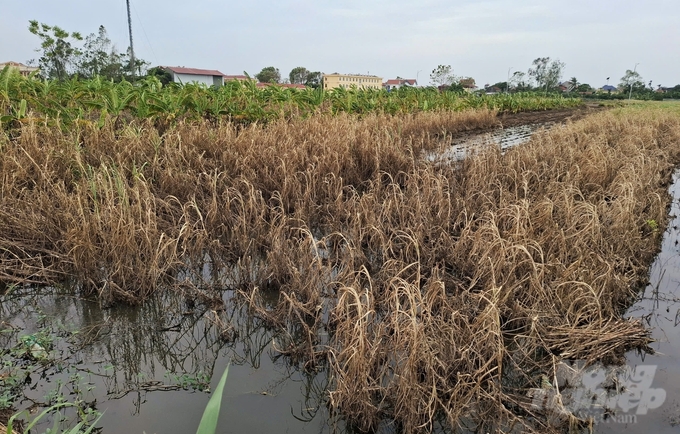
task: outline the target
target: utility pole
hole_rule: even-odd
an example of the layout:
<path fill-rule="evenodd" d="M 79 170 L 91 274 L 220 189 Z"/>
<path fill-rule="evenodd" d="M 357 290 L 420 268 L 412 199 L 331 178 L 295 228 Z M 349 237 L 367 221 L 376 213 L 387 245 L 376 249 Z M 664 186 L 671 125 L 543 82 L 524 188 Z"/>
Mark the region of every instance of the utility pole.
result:
<path fill-rule="evenodd" d="M 509 81 L 510 79 L 510 74 L 511 70 L 515 67 L 510 67 L 508 70 L 507 76 L 506 87 L 506 93 L 509 93 L 510 85 Z"/>
<path fill-rule="evenodd" d="M 130 0 L 126 0 L 127 6 L 127 11 L 129 31 L 130 47 L 130 66 L 132 77 L 132 81 L 134 81 L 135 75 L 135 61 L 133 41 L 132 26 L 130 6 Z"/>
<path fill-rule="evenodd" d="M 631 78 L 631 81 L 629 95 L 629 100 L 631 100 L 634 80 L 635 75 L 637 66 L 640 64 L 638 63 L 636 63 L 634 68 L 633 75 Z"/>
<path fill-rule="evenodd" d="M 422 70 L 418 70 L 417 73 L 416 78 L 417 76 L 416 81 L 416 85 L 420 86 L 418 84 L 418 80 L 419 74 Z"/>

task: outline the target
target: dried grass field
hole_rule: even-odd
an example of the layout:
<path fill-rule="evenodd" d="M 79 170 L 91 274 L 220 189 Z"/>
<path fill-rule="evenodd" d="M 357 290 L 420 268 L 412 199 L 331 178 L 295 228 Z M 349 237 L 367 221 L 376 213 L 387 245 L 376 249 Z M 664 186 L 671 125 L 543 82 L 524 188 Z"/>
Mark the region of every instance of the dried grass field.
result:
<path fill-rule="evenodd" d="M 647 105 L 608 110 L 535 135 L 529 142 L 503 153 L 491 146 L 455 165 L 434 165 L 422 156 L 446 148 L 453 134 L 497 124 L 496 113 L 489 110 L 388 115 L 322 115 L 237 126 L 228 122 L 182 121 L 162 134 L 150 123 L 137 119 L 123 126 L 111 120 L 101 126 L 76 122 L 65 130 L 29 119 L 11 134 L 0 134 L 0 291 L 18 285 L 59 285 L 99 297 L 103 304 L 142 302 L 157 291 L 181 291 L 187 299 L 218 309 L 225 289 L 233 289 L 253 313 L 290 336 L 275 349 L 298 363 L 301 369 L 327 369 L 331 379 L 327 402 L 330 409 L 360 431 L 371 432 L 388 420 L 399 433 L 466 428 L 475 431 L 560 431 L 580 422 L 566 415 L 557 425 L 546 412 L 533 408 L 527 390 L 540 385 L 542 375 L 552 379 L 555 364 L 561 360 L 619 362 L 625 350 L 645 347 L 650 342 L 644 325 L 621 317 L 647 279 L 647 269 L 655 254 L 668 216 L 670 175 L 680 161 L 680 109 Z"/>

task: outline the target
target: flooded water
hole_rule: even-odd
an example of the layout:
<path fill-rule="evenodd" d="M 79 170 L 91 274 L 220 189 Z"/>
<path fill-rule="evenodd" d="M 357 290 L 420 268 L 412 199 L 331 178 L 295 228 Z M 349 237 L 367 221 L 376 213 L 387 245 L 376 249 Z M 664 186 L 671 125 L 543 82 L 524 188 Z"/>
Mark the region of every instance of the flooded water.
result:
<path fill-rule="evenodd" d="M 330 431 L 330 417 L 323 403 L 326 373 L 308 374 L 292 366 L 274 351 L 272 345 L 278 336 L 241 307 L 230 303 L 231 295 L 226 292 L 227 309 L 219 312 L 209 310 L 192 311 L 180 297 L 153 300 L 139 307 L 119 307 L 104 310 L 95 302 L 62 294 L 55 290 L 14 292 L 0 301 L 1 331 L 0 348 L 17 350 L 26 336 L 35 337 L 47 354 L 30 363 L 24 358 L 14 358 L 5 350 L 1 375 L 28 375 L 18 407 L 37 415 L 39 407 L 64 400 L 91 404 L 104 413 L 98 425 L 105 427 L 105 433 L 180 433 L 195 432 L 208 399 L 210 387 L 215 385 L 229 362 L 230 368 L 220 418 L 220 432 L 308 432 L 321 433 Z M 52 420 L 45 420 L 40 432 L 52 425 Z"/>
<path fill-rule="evenodd" d="M 604 423 L 597 426 L 597 433 L 626 433 L 633 434 L 666 433 L 680 433 L 680 181 L 680 172 L 675 172 L 673 182 L 669 190 L 674 198 L 670 212 L 671 219 L 664 235 L 660 252 L 650 269 L 650 282 L 641 298 L 628 312 L 627 317 L 642 319 L 652 330 L 652 337 L 657 341 L 650 345 L 657 353 L 643 357 L 635 352 L 627 353 L 627 364 L 632 368 L 639 366 L 648 366 L 654 369 L 653 381 L 650 386 L 652 390 L 662 390 L 666 393 L 663 402 L 658 408 L 651 409 L 645 414 L 638 414 L 637 409 L 627 412 L 637 417 L 629 423 Z"/>
<path fill-rule="evenodd" d="M 542 123 L 540 124 L 533 124 L 516 126 L 495 130 L 491 132 L 464 138 L 453 142 L 453 144 L 443 152 L 428 153 L 425 158 L 429 161 L 435 163 L 447 163 L 453 161 L 460 161 L 475 153 L 489 145 L 499 146 L 502 151 L 523 143 L 529 140 L 533 133 L 541 129 L 551 128 L 554 124 L 552 123 Z"/>

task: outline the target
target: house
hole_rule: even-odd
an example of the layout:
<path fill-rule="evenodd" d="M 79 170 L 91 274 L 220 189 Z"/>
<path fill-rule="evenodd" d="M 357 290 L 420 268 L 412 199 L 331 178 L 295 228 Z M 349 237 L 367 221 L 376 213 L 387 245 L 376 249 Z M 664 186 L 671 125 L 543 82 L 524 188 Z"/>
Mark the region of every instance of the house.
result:
<path fill-rule="evenodd" d="M 405 86 L 410 87 L 417 86 L 417 81 L 414 79 L 403 79 L 398 77 L 397 79 L 390 79 L 383 83 L 383 87 L 388 91 L 398 89 Z"/>
<path fill-rule="evenodd" d="M 618 88 L 614 87 L 616 86 L 609 85 L 605 85 L 599 90 L 605 91 L 609 93 L 618 93 Z"/>
<path fill-rule="evenodd" d="M 0 63 L 0 71 L 4 69 L 4 68 L 8 66 L 13 69 L 17 69 L 21 75 L 25 77 L 29 76 L 33 72 L 39 71 L 39 68 L 33 67 L 28 66 L 21 63 L 12 61 L 7 61 L 9 62 Z"/>
<path fill-rule="evenodd" d="M 340 74 L 336 72 L 332 74 L 323 74 L 322 81 L 323 89 L 327 90 L 337 88 L 349 88 L 353 87 L 368 89 L 370 88 L 375 89 L 381 89 L 383 85 L 382 78 L 374 75 L 348 74 Z"/>
<path fill-rule="evenodd" d="M 559 83 L 558 87 L 561 92 L 571 92 L 575 87 L 573 83 L 568 81 L 564 81 L 566 82 Z"/>
<path fill-rule="evenodd" d="M 195 83 L 204 84 L 208 86 L 214 86 L 218 87 L 223 85 L 224 81 L 224 74 L 216 70 L 208 70 L 192 68 L 178 67 L 167 67 L 161 67 L 170 74 L 173 82 L 186 84 L 191 83 Z"/>
<path fill-rule="evenodd" d="M 460 78 L 459 83 L 464 89 L 466 91 L 469 93 L 473 92 L 477 87 L 474 78 L 470 77 Z"/>
<path fill-rule="evenodd" d="M 502 89 L 496 86 L 486 86 L 484 90 L 484 93 L 488 95 L 493 95 L 502 93 Z"/>

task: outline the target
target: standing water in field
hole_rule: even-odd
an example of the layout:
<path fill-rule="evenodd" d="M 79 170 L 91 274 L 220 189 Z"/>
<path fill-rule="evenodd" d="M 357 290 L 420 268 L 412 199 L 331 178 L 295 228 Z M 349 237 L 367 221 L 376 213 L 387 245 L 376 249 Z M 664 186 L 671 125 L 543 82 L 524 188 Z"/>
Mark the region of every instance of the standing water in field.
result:
<path fill-rule="evenodd" d="M 451 146 L 446 149 L 442 152 L 431 152 L 426 154 L 426 159 L 431 162 L 436 163 L 445 163 L 453 161 L 460 161 L 473 154 L 490 145 L 500 146 L 501 152 L 525 142 L 530 139 L 534 132 L 542 128 L 549 129 L 555 124 L 551 123 L 541 123 L 539 124 L 533 124 L 514 126 L 463 138 L 454 141 Z"/>
<path fill-rule="evenodd" d="M 2 359 L 0 386 L 15 380 L 16 386 L 5 390 L 19 398 L 17 408 L 29 411 L 31 419 L 37 416 L 43 407 L 66 401 L 104 413 L 99 423 L 107 434 L 152 432 L 163 433 L 194 433 L 214 385 L 227 365 L 231 363 L 220 419 L 221 426 L 228 426 L 231 432 L 279 433 L 284 427 L 295 432 L 328 432 L 328 412 L 322 404 L 326 386 L 326 373 L 309 374 L 299 370 L 278 355 L 274 348 L 281 343 L 281 336 L 247 313 L 247 308 L 231 304 L 231 292 L 225 293 L 226 309 L 214 310 L 187 305 L 182 296 L 155 297 L 139 307 L 121 306 L 103 310 L 96 301 L 77 298 L 53 289 L 19 290 L 4 296 L 0 302 L 0 344 Z M 54 423 L 50 417 L 37 427 L 41 433 Z M 72 410 L 64 415 L 74 424 L 78 417 Z"/>
<path fill-rule="evenodd" d="M 650 345 L 656 354 L 642 356 L 635 352 L 627 354 L 627 365 L 632 369 L 639 367 L 646 367 L 650 375 L 640 384 L 641 392 L 627 409 L 619 403 L 613 418 L 597 425 L 596 433 L 628 433 L 633 434 L 662 433 L 677 433 L 680 428 L 680 181 L 680 172 L 675 172 L 673 179 L 673 183 L 669 190 L 673 198 L 670 214 L 671 219 L 664 235 L 660 253 L 650 268 L 649 283 L 639 300 L 628 310 L 627 318 L 641 318 L 652 331 L 652 337 L 657 341 Z M 650 409 L 646 413 L 639 408 L 640 401 L 644 402 L 655 396 L 659 396 L 659 401 L 651 403 Z M 650 225 L 656 227 L 656 222 L 649 221 Z"/>

